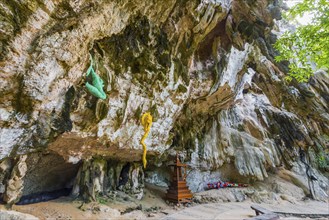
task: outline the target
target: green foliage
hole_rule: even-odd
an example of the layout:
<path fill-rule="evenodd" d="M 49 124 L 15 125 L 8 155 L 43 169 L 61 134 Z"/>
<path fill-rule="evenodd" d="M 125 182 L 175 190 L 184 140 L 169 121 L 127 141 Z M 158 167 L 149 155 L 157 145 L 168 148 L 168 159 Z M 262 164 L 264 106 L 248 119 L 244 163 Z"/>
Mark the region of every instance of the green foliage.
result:
<path fill-rule="evenodd" d="M 280 39 L 276 42 L 274 46 L 281 54 L 275 58 L 277 62 L 285 60 L 290 61 L 289 67 L 290 69 L 289 75 L 286 79 L 290 80 L 294 78 L 301 82 L 306 82 L 313 73 L 310 63 L 314 63 L 318 69 L 329 69 L 329 0 L 304 0 L 304 1 L 294 6 L 285 17 L 290 21 L 296 21 L 297 16 L 302 16 L 306 13 L 313 15 L 312 24 L 298 26 L 294 32 L 285 32 Z"/>
<path fill-rule="evenodd" d="M 329 156 L 325 154 L 322 152 L 321 152 L 317 155 L 317 159 L 318 167 L 323 170 L 329 170 Z"/>
<path fill-rule="evenodd" d="M 322 145 L 317 142 L 316 143 L 316 152 L 318 152 L 314 155 L 317 157 L 315 157 L 317 165 L 320 170 L 329 171 L 329 150 L 328 148 L 324 148 L 323 145 Z M 323 135 L 322 138 L 327 141 L 329 140 L 327 135 Z"/>
<path fill-rule="evenodd" d="M 100 195 L 96 195 L 96 201 L 101 204 L 107 204 L 109 202 L 108 198 L 105 197 Z"/>

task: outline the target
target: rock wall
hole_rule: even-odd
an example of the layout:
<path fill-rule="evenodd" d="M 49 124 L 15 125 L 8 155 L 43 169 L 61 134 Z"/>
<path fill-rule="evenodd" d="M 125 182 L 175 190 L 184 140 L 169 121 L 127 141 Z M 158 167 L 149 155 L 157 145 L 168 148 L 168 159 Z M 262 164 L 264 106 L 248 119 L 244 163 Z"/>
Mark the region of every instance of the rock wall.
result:
<path fill-rule="evenodd" d="M 281 6 L 278 0 L 244 1 L 232 0 L 154 1 L 138 1 L 35 0 L 19 1 L 1 1 L 0 8 L 0 49 L 0 153 L 1 167 L 18 155 L 29 155 L 34 152 L 51 152 L 74 164 L 82 160 L 81 174 L 77 181 L 80 185 L 79 192 L 94 197 L 93 191 L 102 192 L 101 188 L 111 169 L 122 171 L 113 162 L 134 164 L 141 161 L 142 147 L 139 142 L 144 131 L 139 119 L 144 112 L 150 111 L 154 120 L 150 133 L 146 141 L 150 167 L 164 166 L 177 149 L 192 168 L 188 180 L 193 191 L 202 190 L 205 182 L 222 178 L 247 181 L 264 180 L 275 167 L 281 166 L 293 170 L 306 180 L 306 168 L 300 159 L 300 152 L 306 152 L 307 162 L 318 181 L 314 181 L 317 194 L 322 198 L 327 196 L 328 184 L 326 177 L 316 170 L 328 171 L 326 156 L 329 140 L 329 116 L 328 112 L 329 82 L 328 74 L 319 71 L 305 84 L 284 81 L 288 63 L 276 63 L 274 59 L 276 52 L 272 46 L 277 37 Z M 96 72 L 104 81 L 105 100 L 98 99 L 89 93 L 85 86 L 87 81 L 86 72 L 90 64 L 91 56 Z M 143 184 L 144 172 L 136 165 L 130 172 L 128 189 L 139 189 Z M 0 176 L 2 188 L 6 186 L 10 175 L 13 171 L 6 169 L 8 173 Z M 104 170 L 91 176 L 84 171 L 89 170 Z"/>

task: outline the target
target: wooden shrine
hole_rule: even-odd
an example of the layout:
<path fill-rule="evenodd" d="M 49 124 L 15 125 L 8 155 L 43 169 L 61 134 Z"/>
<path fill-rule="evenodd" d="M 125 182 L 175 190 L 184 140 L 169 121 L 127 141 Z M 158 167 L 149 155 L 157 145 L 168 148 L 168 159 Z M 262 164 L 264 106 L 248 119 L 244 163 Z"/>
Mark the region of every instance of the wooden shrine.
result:
<path fill-rule="evenodd" d="M 190 202 L 190 201 L 193 196 L 187 185 L 186 186 L 187 165 L 180 162 L 177 153 L 175 162 L 176 163 L 168 165 L 174 168 L 173 176 L 168 190 L 167 189 L 166 199 L 172 202 L 178 203 L 183 202 Z"/>

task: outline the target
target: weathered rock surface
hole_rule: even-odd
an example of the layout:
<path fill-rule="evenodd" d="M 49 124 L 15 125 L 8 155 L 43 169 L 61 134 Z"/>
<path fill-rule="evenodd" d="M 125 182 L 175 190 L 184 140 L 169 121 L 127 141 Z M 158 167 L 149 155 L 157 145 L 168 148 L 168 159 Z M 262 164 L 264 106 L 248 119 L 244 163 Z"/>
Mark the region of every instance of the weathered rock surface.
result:
<path fill-rule="evenodd" d="M 295 203 L 302 200 L 305 196 L 303 189 L 292 181 L 288 179 L 285 175 L 295 175 L 286 170 L 281 170 L 275 175 L 271 173 L 265 181 L 252 184 L 247 187 L 242 187 L 217 189 L 196 193 L 193 200 L 197 203 L 222 202 L 240 202 L 244 201 L 248 199 L 256 203 L 279 203 L 285 200 L 290 202 Z"/>
<path fill-rule="evenodd" d="M 32 215 L 24 213 L 22 213 L 15 211 L 0 210 L 0 220 L 38 220 L 40 219 Z"/>
<path fill-rule="evenodd" d="M 326 151 L 329 145 L 329 78 L 327 73 L 319 71 L 305 84 L 284 81 L 287 70 L 285 63 L 277 63 L 273 60 L 276 53 L 272 46 L 276 39 L 276 19 L 280 19 L 280 6 L 277 0 L 246 1 L 230 0 L 210 1 L 206 0 L 153 2 L 137 0 L 131 1 L 34 0 L 20 1 L 13 0 L 0 2 L 0 119 L 0 171 L 0 194 L 16 174 L 15 168 L 21 164 L 11 159 L 18 155 L 25 155 L 34 152 L 50 152 L 64 158 L 55 172 L 61 172 L 62 163 L 70 162 L 80 167 L 74 191 L 94 200 L 97 193 L 105 193 L 110 189 L 119 187 L 120 177 L 125 165 L 130 163 L 127 182 L 120 189 L 141 197 L 144 180 L 144 172 L 138 164 L 141 160 L 142 148 L 139 142 L 143 134 L 140 118 L 143 112 L 150 111 L 154 120 L 150 133 L 146 141 L 150 167 L 164 166 L 177 149 L 192 168 L 187 179 L 193 191 L 203 190 L 204 183 L 221 178 L 246 182 L 267 179 L 269 170 L 281 165 L 305 177 L 307 172 L 312 172 L 319 181 L 313 181 L 314 193 L 319 199 L 327 197 L 328 179 L 316 170 L 328 171 Z M 104 81 L 107 98 L 103 101 L 91 95 L 85 87 L 87 80 L 85 73 L 90 64 L 89 56 L 93 58 L 95 70 Z M 301 163 L 300 150 L 306 152 L 309 168 Z M 70 177 L 77 171 L 72 168 L 65 176 Z M 56 188 L 60 183 L 49 184 L 49 188 Z M 21 193 L 23 185 L 15 187 Z M 33 165 L 33 157 L 26 163 Z M 45 171 L 39 167 L 41 177 Z M 8 161 L 14 163 L 7 166 Z"/>
<path fill-rule="evenodd" d="M 107 161 L 104 159 L 94 159 L 92 160 L 84 161 L 82 166 L 81 166 L 74 184 L 72 194 L 77 196 L 80 194 L 85 200 L 90 201 L 97 201 L 97 197 L 109 194 L 110 192 L 115 190 L 119 190 L 131 195 L 135 196 L 139 200 L 143 197 L 144 179 L 144 173 L 140 163 L 125 163 L 118 161 Z"/>
<path fill-rule="evenodd" d="M 23 193 L 24 183 L 24 176 L 26 175 L 27 169 L 26 161 L 27 157 L 26 155 L 23 155 L 18 157 L 18 161 L 16 165 L 13 168 L 13 172 L 12 170 L 10 178 L 8 181 L 6 185 L 6 189 L 3 198 L 6 203 L 11 205 L 15 203 L 16 202 L 18 202 Z"/>

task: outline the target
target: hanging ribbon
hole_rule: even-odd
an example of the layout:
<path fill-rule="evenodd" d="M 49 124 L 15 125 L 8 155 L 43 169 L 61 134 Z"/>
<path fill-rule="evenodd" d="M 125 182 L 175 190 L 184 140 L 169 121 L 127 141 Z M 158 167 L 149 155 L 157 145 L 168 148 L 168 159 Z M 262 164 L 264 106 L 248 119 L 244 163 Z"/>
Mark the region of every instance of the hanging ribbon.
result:
<path fill-rule="evenodd" d="M 146 146 L 144 142 L 148 135 L 151 128 L 152 122 L 152 117 L 150 113 L 148 112 L 147 112 L 143 114 L 141 121 L 141 123 L 144 128 L 144 132 L 145 132 L 140 142 L 142 144 L 143 148 L 143 155 L 142 159 L 144 168 L 146 168 L 147 163 L 146 156 L 147 150 Z"/>
<path fill-rule="evenodd" d="M 98 76 L 93 68 L 93 61 L 91 55 L 90 56 L 90 67 L 88 68 L 86 76 L 88 77 L 90 73 L 92 77 L 92 83 L 91 85 L 88 81 L 86 84 L 86 87 L 92 95 L 93 95 L 101 99 L 106 99 L 106 94 L 103 89 L 104 85 L 104 83 L 102 79 Z"/>

